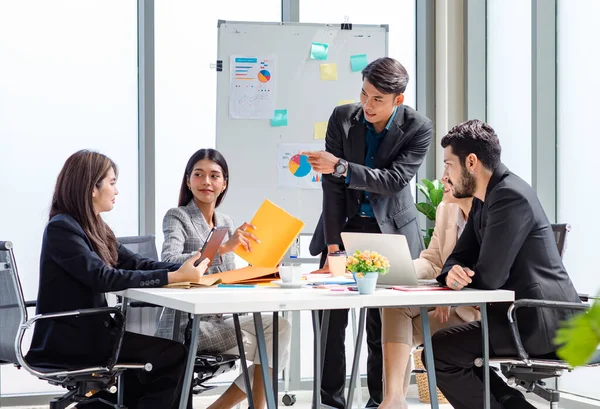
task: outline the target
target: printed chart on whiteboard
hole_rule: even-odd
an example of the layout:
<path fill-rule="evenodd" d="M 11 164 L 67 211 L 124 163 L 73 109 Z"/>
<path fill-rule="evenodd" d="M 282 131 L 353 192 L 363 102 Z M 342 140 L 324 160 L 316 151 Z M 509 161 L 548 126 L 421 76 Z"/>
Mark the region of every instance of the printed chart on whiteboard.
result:
<path fill-rule="evenodd" d="M 229 111 L 231 119 L 269 119 L 273 118 L 276 105 L 276 58 L 273 56 L 268 56 L 264 58 L 253 56 L 231 56 L 230 71 L 231 69 L 230 94 L 230 107 Z"/>
<path fill-rule="evenodd" d="M 307 156 L 299 154 L 302 151 L 324 150 L 324 143 L 288 143 L 278 145 L 278 186 L 281 188 L 319 189 L 321 189 L 321 174 L 314 171 L 307 159 Z"/>

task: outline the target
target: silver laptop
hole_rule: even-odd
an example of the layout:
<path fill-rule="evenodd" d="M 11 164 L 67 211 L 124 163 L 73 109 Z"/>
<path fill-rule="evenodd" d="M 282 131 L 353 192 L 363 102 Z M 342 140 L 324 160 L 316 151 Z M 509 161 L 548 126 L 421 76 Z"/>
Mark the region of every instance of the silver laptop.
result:
<path fill-rule="evenodd" d="M 418 281 L 408 244 L 405 236 L 394 234 L 368 233 L 360 233 L 342 232 L 341 236 L 347 255 L 352 255 L 357 250 L 362 251 L 367 250 L 374 251 L 386 257 L 390 264 L 390 269 L 388 273 L 379 277 L 377 284 L 377 288 L 384 288 L 399 285 L 417 285 Z"/>

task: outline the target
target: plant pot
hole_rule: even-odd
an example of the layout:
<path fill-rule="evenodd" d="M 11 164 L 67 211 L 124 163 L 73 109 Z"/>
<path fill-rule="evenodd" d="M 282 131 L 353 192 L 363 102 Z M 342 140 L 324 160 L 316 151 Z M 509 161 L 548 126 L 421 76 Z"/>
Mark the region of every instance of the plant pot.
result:
<path fill-rule="evenodd" d="M 379 275 L 379 273 L 375 272 L 370 272 L 366 273 L 362 273 L 362 276 L 360 276 L 356 273 L 353 273 L 353 277 L 357 284 L 359 294 L 367 295 L 374 293 Z"/>

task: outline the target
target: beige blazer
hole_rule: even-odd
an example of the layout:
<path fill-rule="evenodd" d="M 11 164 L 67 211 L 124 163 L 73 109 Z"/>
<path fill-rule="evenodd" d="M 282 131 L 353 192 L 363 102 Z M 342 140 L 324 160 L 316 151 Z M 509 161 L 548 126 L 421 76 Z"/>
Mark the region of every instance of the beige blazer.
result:
<path fill-rule="evenodd" d="M 440 203 L 437 209 L 436 216 L 436 220 L 433 234 L 428 248 L 422 251 L 418 259 L 414 260 L 414 264 L 417 275 L 419 279 L 434 279 L 441 273 L 444 263 L 453 250 L 456 244 L 458 236 L 458 227 L 457 220 L 460 213 L 460 209 L 457 204 Z"/>
<path fill-rule="evenodd" d="M 433 234 L 428 248 L 422 251 L 418 259 L 413 261 L 418 279 L 434 279 L 440 274 L 446 260 L 452 252 L 458 240 L 458 219 L 462 214 L 458 205 L 450 203 L 440 203 L 437 208 L 435 225 Z M 479 311 L 472 307 L 457 307 L 456 311 L 460 318 L 466 322 L 480 319 L 480 315 Z"/>

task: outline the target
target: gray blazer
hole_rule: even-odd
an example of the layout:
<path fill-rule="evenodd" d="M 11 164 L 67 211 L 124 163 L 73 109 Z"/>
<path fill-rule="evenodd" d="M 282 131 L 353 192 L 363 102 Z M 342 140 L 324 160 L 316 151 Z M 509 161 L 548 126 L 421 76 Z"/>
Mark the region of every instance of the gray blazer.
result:
<path fill-rule="evenodd" d="M 432 121 L 408 106 L 400 105 L 389 129 L 384 136 L 375 158 L 375 168 L 365 167 L 366 139 L 366 126 L 363 122 L 364 115 L 361 104 L 346 104 L 335 108 L 329 120 L 326 137 L 326 150 L 337 157 L 347 160 L 349 164 L 350 183 L 346 184 L 345 179 L 329 175 L 323 175 L 323 205 L 322 222 L 313 237 L 318 241 L 325 241 L 311 245 L 312 251 L 330 244 L 342 244 L 340 234 L 350 219 L 358 213 L 361 205 L 364 191 L 370 192 L 373 211 L 382 233 L 402 234 L 406 236 L 413 259 L 418 257 L 423 247 L 423 243 L 417 219 L 417 212 L 409 186 L 410 181 L 416 173 L 423 160 L 432 140 L 433 128 Z"/>
<path fill-rule="evenodd" d="M 192 199 L 187 205 L 170 209 L 166 214 L 163 220 L 163 226 L 164 240 L 161 257 L 163 261 L 183 263 L 198 251 L 204 243 L 210 231 L 209 225 Z M 208 315 L 202 317 L 200 323 L 200 334 L 199 351 L 210 353 L 219 353 L 229 350 L 237 345 L 234 327 L 226 323 L 221 315 Z M 235 257 L 232 252 L 221 255 L 217 253 L 208 270 L 208 274 L 212 274 L 235 269 Z M 159 320 L 156 335 L 163 338 L 171 339 L 172 335 L 175 313 L 173 309 L 164 309 Z M 232 220 L 229 216 L 215 211 L 214 219 L 215 225 L 229 228 L 224 240 L 228 240 L 233 235 L 235 228 Z M 188 319 L 186 318 L 181 320 L 177 339 L 182 340 Z"/>

